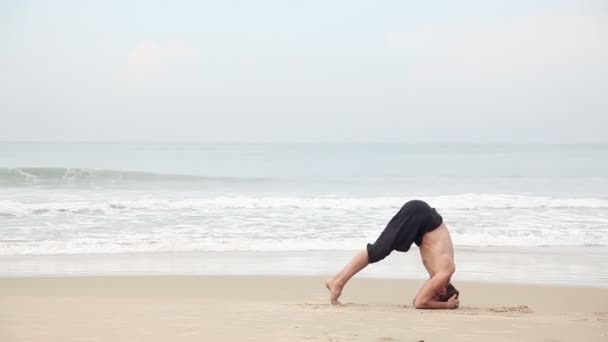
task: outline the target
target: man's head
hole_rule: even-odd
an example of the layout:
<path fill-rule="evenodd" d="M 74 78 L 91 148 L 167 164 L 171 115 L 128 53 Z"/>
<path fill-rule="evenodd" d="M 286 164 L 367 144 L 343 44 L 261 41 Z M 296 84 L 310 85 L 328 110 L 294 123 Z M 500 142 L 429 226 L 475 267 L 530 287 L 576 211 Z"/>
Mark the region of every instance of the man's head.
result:
<path fill-rule="evenodd" d="M 443 302 L 447 302 L 452 296 L 456 295 L 456 298 L 460 297 L 459 296 L 459 292 L 451 283 L 447 283 L 449 284 L 444 288 L 439 291 L 436 295 L 440 295 L 439 296 L 437 300 Z"/>

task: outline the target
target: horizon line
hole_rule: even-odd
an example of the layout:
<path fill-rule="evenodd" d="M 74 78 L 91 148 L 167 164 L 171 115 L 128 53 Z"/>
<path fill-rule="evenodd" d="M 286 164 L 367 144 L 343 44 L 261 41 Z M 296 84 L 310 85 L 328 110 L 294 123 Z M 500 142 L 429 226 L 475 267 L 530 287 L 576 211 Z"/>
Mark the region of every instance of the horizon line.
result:
<path fill-rule="evenodd" d="M 0 139 L 0 143 L 51 143 L 64 144 L 73 143 L 96 144 L 197 144 L 220 145 L 241 145 L 245 144 L 260 145 L 287 145 L 291 144 L 296 145 L 608 145 L 608 142 L 448 142 L 407 142 L 375 141 L 212 141 L 182 140 L 153 141 L 151 140 L 4 140 Z"/>

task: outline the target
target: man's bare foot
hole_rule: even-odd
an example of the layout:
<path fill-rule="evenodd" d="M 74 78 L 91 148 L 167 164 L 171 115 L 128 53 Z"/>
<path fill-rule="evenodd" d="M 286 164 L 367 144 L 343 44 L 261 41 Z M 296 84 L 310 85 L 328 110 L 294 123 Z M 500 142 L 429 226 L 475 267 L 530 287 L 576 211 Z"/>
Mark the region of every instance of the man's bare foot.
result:
<path fill-rule="evenodd" d="M 341 305 L 341 304 L 338 300 L 341 294 L 343 287 L 343 285 L 338 283 L 334 278 L 330 278 L 324 281 L 325 285 L 329 291 L 330 293 L 330 300 L 332 305 Z"/>

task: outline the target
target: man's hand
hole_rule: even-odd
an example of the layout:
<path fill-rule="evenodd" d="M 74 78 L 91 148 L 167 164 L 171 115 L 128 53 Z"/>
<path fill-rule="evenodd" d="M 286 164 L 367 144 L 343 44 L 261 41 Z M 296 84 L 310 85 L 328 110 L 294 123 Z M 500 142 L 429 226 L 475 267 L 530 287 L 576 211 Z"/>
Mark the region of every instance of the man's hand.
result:
<path fill-rule="evenodd" d="M 456 309 L 459 307 L 459 303 L 458 294 L 454 294 L 452 297 L 450 297 L 446 303 L 447 304 L 449 309 Z"/>

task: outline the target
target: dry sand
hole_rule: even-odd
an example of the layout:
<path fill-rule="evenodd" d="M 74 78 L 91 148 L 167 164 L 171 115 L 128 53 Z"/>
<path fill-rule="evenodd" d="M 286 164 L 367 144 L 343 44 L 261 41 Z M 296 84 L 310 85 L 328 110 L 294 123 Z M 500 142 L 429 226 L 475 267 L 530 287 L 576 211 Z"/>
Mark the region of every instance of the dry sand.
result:
<path fill-rule="evenodd" d="M 335 341 L 565 341 L 608 341 L 608 289 L 455 282 L 461 293 L 461 309 L 445 311 L 426 311 L 413 309 L 410 304 L 422 281 L 355 278 L 346 288 L 341 300 L 348 305 L 336 308 L 328 304 L 328 295 L 321 278 L 305 277 L 220 276 L 158 277 L 0 278 L 0 341 L 105 341 Z"/>

